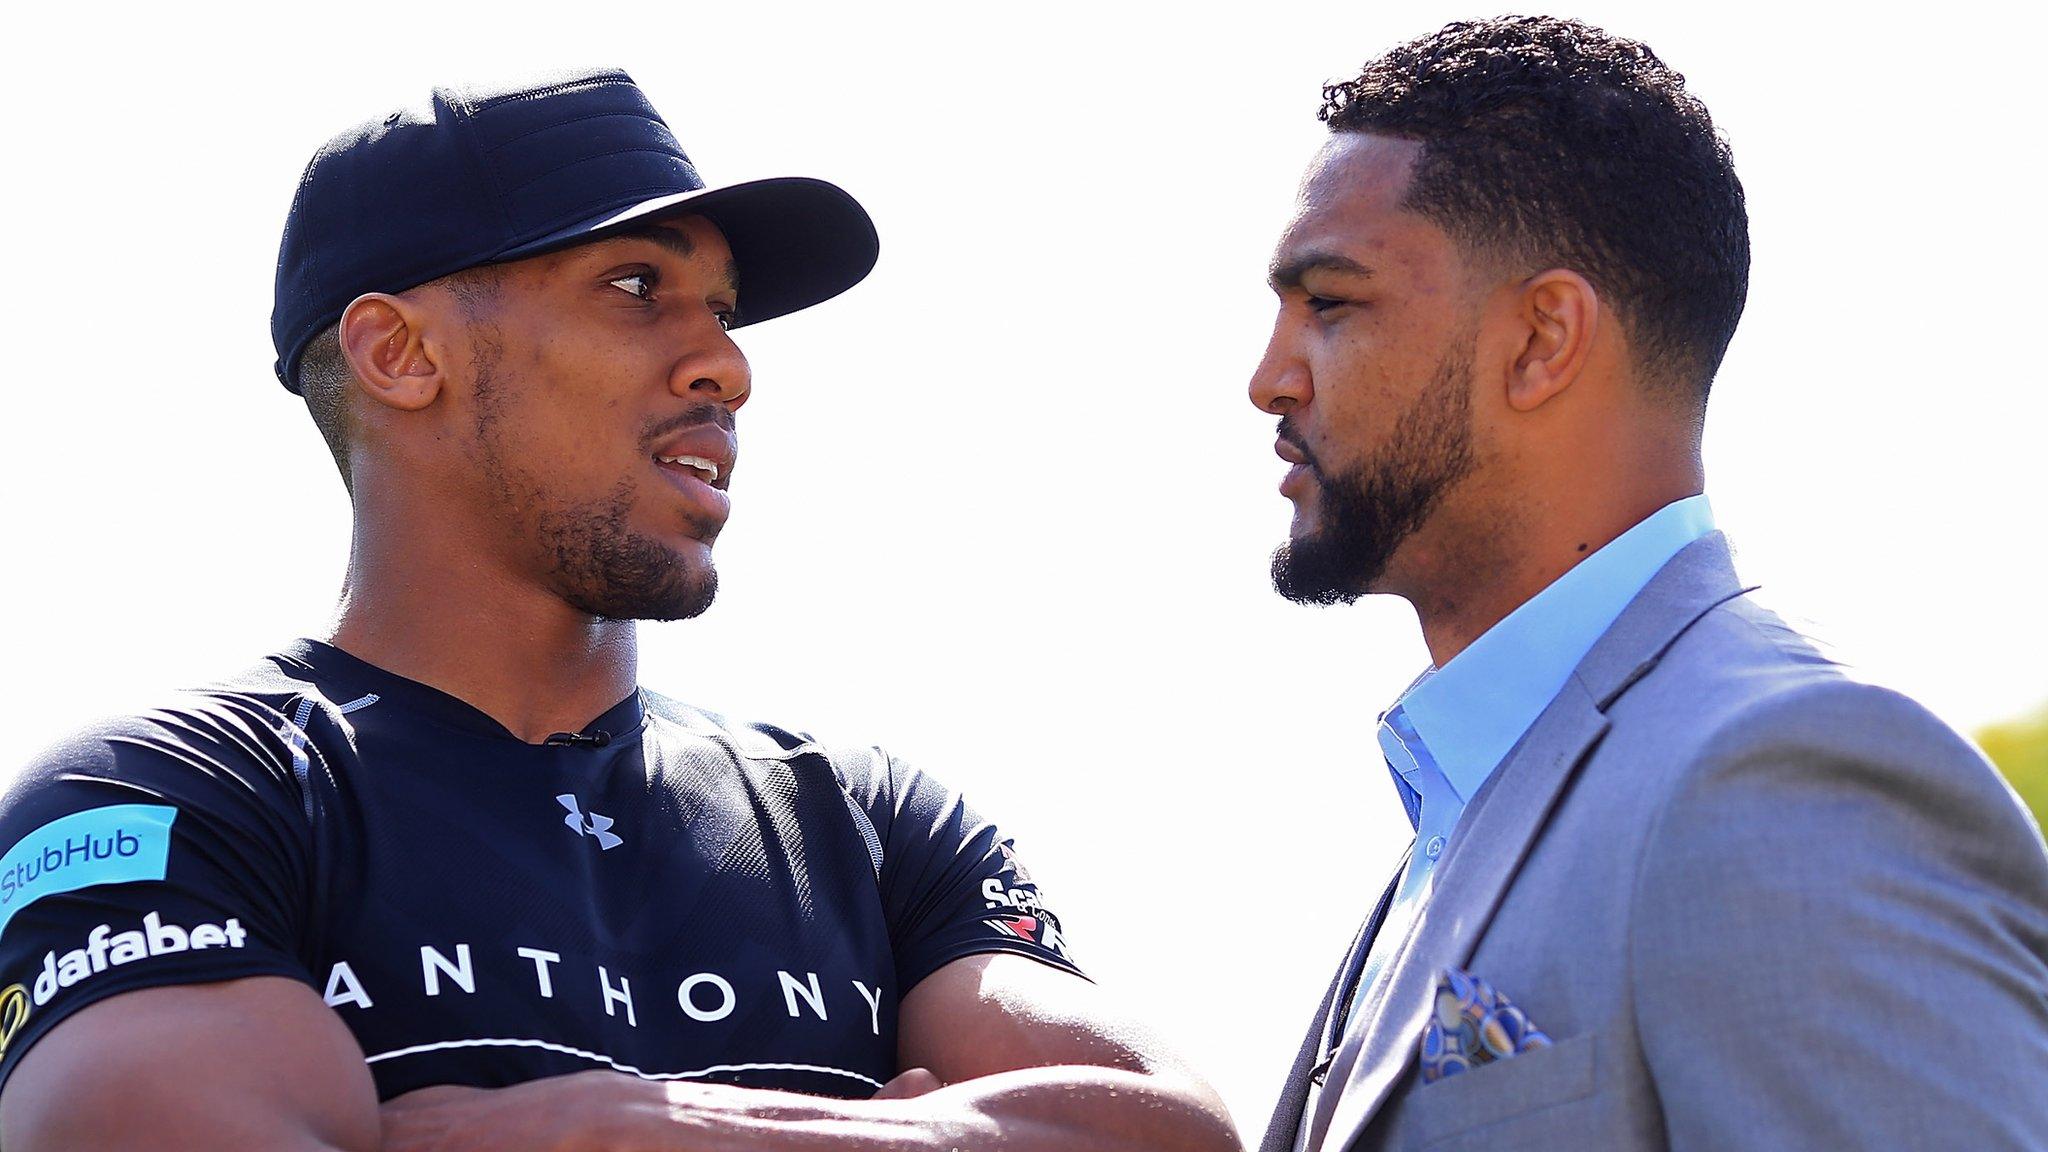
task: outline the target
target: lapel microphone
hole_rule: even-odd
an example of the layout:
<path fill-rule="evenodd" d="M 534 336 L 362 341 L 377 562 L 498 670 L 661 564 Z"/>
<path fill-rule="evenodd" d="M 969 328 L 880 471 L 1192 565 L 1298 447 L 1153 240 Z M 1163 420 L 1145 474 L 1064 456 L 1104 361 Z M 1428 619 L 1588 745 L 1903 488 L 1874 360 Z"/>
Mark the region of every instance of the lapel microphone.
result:
<path fill-rule="evenodd" d="M 603 748 L 611 742 L 611 735 L 602 729 L 588 734 L 572 732 L 558 732 L 547 736 L 543 743 L 550 746 L 589 748 Z"/>

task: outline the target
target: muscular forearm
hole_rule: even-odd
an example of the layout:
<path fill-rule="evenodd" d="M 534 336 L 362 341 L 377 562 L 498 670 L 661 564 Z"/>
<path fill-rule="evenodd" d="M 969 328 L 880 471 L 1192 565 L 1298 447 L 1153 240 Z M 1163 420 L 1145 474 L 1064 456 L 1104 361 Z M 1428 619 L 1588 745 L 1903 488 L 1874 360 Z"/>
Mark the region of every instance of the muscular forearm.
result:
<path fill-rule="evenodd" d="M 1004 1073 L 963 1082 L 909 1099 L 840 1100 L 716 1085 L 650 1082 L 608 1073 L 584 1074 L 494 1091 L 436 1090 L 386 1108 L 386 1152 L 455 1152 L 460 1149 L 548 1149 L 563 1152 L 736 1152 L 773 1149 L 795 1152 L 912 1152 L 919 1149 L 1087 1152 L 1092 1149 L 1230 1152 L 1240 1145 L 1225 1112 L 1207 1089 L 1167 1078 L 1093 1067 L 1063 1066 Z"/>

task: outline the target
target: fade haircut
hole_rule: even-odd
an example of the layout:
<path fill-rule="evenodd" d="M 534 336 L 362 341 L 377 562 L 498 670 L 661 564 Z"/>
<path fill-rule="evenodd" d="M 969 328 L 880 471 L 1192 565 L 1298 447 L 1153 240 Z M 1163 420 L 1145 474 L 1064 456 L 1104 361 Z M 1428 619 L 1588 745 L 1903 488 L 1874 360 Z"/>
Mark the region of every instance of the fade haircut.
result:
<path fill-rule="evenodd" d="M 1620 318 L 1638 368 L 1653 383 L 1676 387 L 1702 406 L 1745 304 L 1750 258 L 1745 198 L 1726 141 L 1717 133 L 1704 106 L 1648 47 L 1576 21 L 1550 17 L 1512 16 L 1452 24 L 1370 61 L 1355 79 L 1325 85 L 1319 117 L 1334 131 L 1378 134 L 1419 142 L 1405 205 L 1440 226 L 1469 251 L 1527 268 L 1566 267 L 1585 276 Z"/>
<path fill-rule="evenodd" d="M 354 491 L 348 457 L 355 430 L 350 398 L 357 380 L 340 346 L 338 321 L 319 332 L 303 350 L 298 369 L 298 386 L 313 421 L 336 464 L 347 490 Z M 499 267 L 486 265 L 460 271 L 429 283 L 451 290 L 473 322 L 495 300 L 503 279 Z"/>
<path fill-rule="evenodd" d="M 346 487 L 352 494 L 353 488 L 348 458 L 354 428 L 348 399 L 356 379 L 339 345 L 337 323 L 324 329 L 310 341 L 302 353 L 298 368 L 299 390 L 314 423 L 332 455 Z"/>

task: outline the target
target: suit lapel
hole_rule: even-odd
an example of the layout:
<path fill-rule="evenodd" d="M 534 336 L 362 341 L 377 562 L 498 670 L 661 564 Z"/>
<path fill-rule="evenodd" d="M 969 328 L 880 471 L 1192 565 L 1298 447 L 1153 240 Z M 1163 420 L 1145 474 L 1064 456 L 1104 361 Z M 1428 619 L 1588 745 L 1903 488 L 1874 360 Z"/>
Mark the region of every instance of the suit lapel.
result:
<path fill-rule="evenodd" d="M 1634 682 L 1651 669 L 1684 631 L 1713 607 L 1755 589 L 1739 582 L 1725 535 L 1713 531 L 1680 551 L 1641 591 L 1579 665 L 1574 677 L 1582 681 L 1603 710 Z"/>
<path fill-rule="evenodd" d="M 1348 1013 L 1371 948 L 1403 878 L 1414 845 L 1412 841 L 1402 853 L 1376 905 L 1356 935 L 1319 1012 L 1303 1050 L 1314 1053 L 1298 1085 L 1291 1079 L 1283 1097 L 1291 1109 L 1284 1143 L 1275 1144 L 1281 1118 L 1277 1112 L 1260 1152 L 1292 1149 L 1305 1119 L 1310 1125 L 1306 1147 L 1312 1149 L 1328 1125 L 1331 1111 L 1348 1076 L 1357 1050 L 1340 1045 L 1348 1029 Z"/>
<path fill-rule="evenodd" d="M 1348 979 L 1349 957 L 1358 950 L 1360 936 L 1354 939 L 1347 963 L 1338 970 L 1301 1044 L 1295 1061 L 1291 1067 L 1259 1147 L 1260 1152 L 1291 1152 L 1305 1112 L 1314 1098 L 1313 1076 L 1325 1050 L 1327 1029 L 1330 1025 L 1334 1005 Z"/>
<path fill-rule="evenodd" d="M 1389 976 L 1360 1008 L 1365 1025 L 1347 1045 L 1351 1066 L 1328 1124 L 1328 1150 L 1346 1147 L 1372 1116 L 1396 1081 L 1416 1060 L 1415 1044 L 1424 1026 L 1437 973 L 1446 965 L 1465 965 L 1538 832 L 1575 769 L 1606 728 L 1606 719 L 1575 680 L 1551 703 L 1518 746 L 1468 805 L 1453 837 L 1453 849 L 1439 867 L 1430 896 L 1389 964 Z"/>
<path fill-rule="evenodd" d="M 1356 1141 L 1395 1085 L 1417 1062 L 1416 1046 L 1430 1010 L 1434 981 L 1444 965 L 1465 966 L 1572 776 L 1608 727 L 1604 709 L 1651 668 L 1683 631 L 1713 607 L 1746 591 L 1736 578 L 1724 536 L 1715 531 L 1690 544 L 1665 565 L 1592 648 L 1573 675 L 1465 809 L 1425 905 L 1390 964 L 1391 974 L 1361 1011 L 1366 1027 L 1355 1030 L 1339 1060 L 1352 1062 L 1339 1100 L 1329 1114 L 1328 1141 L 1308 1144 L 1335 1152 Z"/>

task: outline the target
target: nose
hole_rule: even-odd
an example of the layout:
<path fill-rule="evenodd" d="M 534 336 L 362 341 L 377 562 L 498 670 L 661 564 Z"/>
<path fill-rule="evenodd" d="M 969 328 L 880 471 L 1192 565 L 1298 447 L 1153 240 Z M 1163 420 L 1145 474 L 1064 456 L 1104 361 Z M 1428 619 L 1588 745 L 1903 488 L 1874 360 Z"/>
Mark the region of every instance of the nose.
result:
<path fill-rule="evenodd" d="M 1276 320 L 1274 331 L 1266 349 L 1250 380 L 1249 395 L 1251 402 L 1262 411 L 1272 415 L 1285 415 L 1309 403 L 1313 395 L 1312 378 L 1308 365 L 1286 339 L 1286 319 L 1284 315 Z"/>
<path fill-rule="evenodd" d="M 670 378 L 670 389 L 674 394 L 698 402 L 709 400 L 735 411 L 744 404 L 751 391 L 751 370 L 747 359 L 716 316 L 707 309 L 700 320 L 694 318 L 689 325 L 686 349 L 673 367 Z"/>

